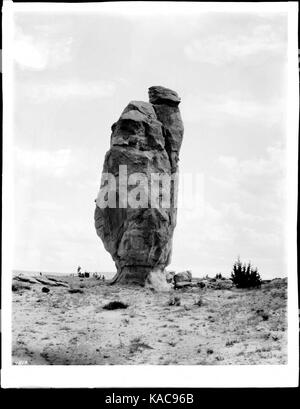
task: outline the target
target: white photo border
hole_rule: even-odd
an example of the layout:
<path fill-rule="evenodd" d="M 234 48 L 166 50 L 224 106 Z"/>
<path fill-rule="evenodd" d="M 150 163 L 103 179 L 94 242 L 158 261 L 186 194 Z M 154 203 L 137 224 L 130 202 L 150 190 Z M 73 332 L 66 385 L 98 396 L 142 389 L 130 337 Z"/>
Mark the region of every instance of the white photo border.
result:
<path fill-rule="evenodd" d="M 3 5 L 3 181 L 2 277 L 2 388 L 24 388 L 43 387 L 62 388 L 99 387 L 103 388 L 120 387 L 291 387 L 298 386 L 298 366 L 299 358 L 298 335 L 297 255 L 297 222 L 298 152 L 298 118 L 299 108 L 298 85 L 298 44 L 297 40 L 298 22 L 298 2 L 240 3 L 166 2 L 59 3 L 14 3 L 9 0 L 4 0 Z M 20 366 L 12 365 L 12 298 L 11 285 L 13 235 L 13 215 L 10 209 L 16 193 L 13 187 L 13 83 L 13 62 L 12 49 L 14 28 L 13 23 L 14 13 L 21 11 L 31 13 L 37 12 L 88 13 L 117 13 L 127 15 L 142 13 L 154 13 L 158 11 L 162 13 L 199 13 L 216 11 L 221 12 L 286 12 L 288 16 L 288 83 L 287 158 L 287 181 L 286 192 L 288 204 L 286 217 L 288 296 L 288 363 L 284 365 L 266 365 L 190 366 L 186 365 L 176 366 L 143 365 L 91 366 Z"/>

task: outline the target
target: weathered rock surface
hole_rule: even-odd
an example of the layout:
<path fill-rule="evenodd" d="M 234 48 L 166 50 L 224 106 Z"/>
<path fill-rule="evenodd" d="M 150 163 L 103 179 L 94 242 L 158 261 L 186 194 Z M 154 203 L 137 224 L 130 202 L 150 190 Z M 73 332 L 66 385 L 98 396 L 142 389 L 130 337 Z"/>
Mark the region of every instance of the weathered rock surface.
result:
<path fill-rule="evenodd" d="M 42 279 L 38 277 L 35 278 L 35 279 L 37 283 L 43 284 L 49 286 L 57 286 L 68 287 L 68 284 L 65 283 L 59 280 L 51 279 L 50 278 Z"/>
<path fill-rule="evenodd" d="M 17 292 L 15 291 L 26 290 L 30 290 L 31 288 L 30 286 L 25 284 L 21 282 L 13 281 L 12 286 L 12 291 Z"/>
<path fill-rule="evenodd" d="M 151 183 L 151 174 L 157 174 L 161 177 L 170 176 L 178 171 L 178 160 L 183 134 L 183 125 L 178 107 L 180 100 L 176 92 L 159 86 L 149 88 L 149 95 L 150 103 L 139 101 L 131 101 L 123 111 L 118 121 L 112 126 L 111 145 L 105 157 L 100 190 L 96 201 L 95 218 L 95 226 L 98 235 L 102 240 L 106 249 L 111 255 L 116 265 L 117 273 L 114 281 L 144 284 L 152 277 L 165 277 L 165 268 L 170 263 L 171 257 L 173 232 L 176 224 L 176 185 L 172 183 L 159 190 L 159 184 Z M 107 197 L 116 197 L 116 208 L 110 206 L 104 207 L 100 199 L 106 190 Z M 117 185 L 109 184 L 109 188 L 103 177 L 107 173 L 113 174 Z M 170 197 L 171 201 L 168 207 L 162 205 L 162 196 L 167 193 Z M 124 195 L 124 174 L 120 174 L 126 169 L 128 184 L 127 194 Z M 136 172 L 144 177 L 144 183 L 138 182 L 136 178 Z M 159 201 L 154 204 L 150 193 L 157 194 Z"/>
<path fill-rule="evenodd" d="M 188 270 L 186 271 L 180 272 L 175 274 L 174 277 L 174 283 L 176 284 L 182 282 L 191 282 L 192 280 L 192 273 Z"/>
<path fill-rule="evenodd" d="M 13 279 L 17 281 L 19 281 L 32 284 L 36 284 L 37 282 L 36 280 L 31 278 L 19 276 L 15 276 Z"/>
<path fill-rule="evenodd" d="M 172 283 L 174 279 L 175 272 L 173 271 L 167 271 L 166 275 L 166 279 L 168 283 Z"/>
<path fill-rule="evenodd" d="M 46 287 L 42 287 L 42 290 L 41 291 L 45 293 L 49 293 L 50 291 L 50 289 Z"/>
<path fill-rule="evenodd" d="M 198 286 L 190 281 L 181 281 L 179 282 L 175 282 L 174 285 L 174 289 L 180 289 L 188 287 L 196 287 Z"/>

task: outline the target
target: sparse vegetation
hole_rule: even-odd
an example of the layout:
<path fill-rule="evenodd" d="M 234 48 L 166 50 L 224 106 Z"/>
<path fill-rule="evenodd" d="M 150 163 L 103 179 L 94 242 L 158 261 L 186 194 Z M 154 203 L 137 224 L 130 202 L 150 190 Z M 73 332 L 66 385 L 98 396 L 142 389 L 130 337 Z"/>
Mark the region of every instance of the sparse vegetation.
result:
<path fill-rule="evenodd" d="M 112 301 L 103 306 L 103 309 L 110 310 L 120 309 L 124 309 L 128 308 L 128 304 L 125 303 L 121 301 Z"/>
<path fill-rule="evenodd" d="M 240 257 L 234 264 L 231 274 L 231 278 L 233 282 L 237 288 L 256 288 L 261 286 L 261 278 L 259 274 L 257 269 L 252 266 L 250 261 L 248 264 L 240 262 Z"/>
<path fill-rule="evenodd" d="M 237 341 L 239 340 L 231 340 L 227 341 L 225 345 L 226 347 L 230 347 L 239 342 Z"/>
<path fill-rule="evenodd" d="M 168 305 L 171 306 L 180 306 L 181 302 L 181 300 L 179 296 L 172 296 L 169 300 Z"/>
<path fill-rule="evenodd" d="M 31 291 L 21 290 L 13 293 L 13 361 L 27 360 L 29 365 L 49 364 L 54 365 L 135 365 L 142 364 L 169 365 L 175 363 L 192 365 L 263 364 L 285 364 L 287 360 L 287 336 L 286 303 L 287 279 L 275 279 L 263 283 L 260 290 L 239 290 L 234 287 L 232 280 L 215 278 L 215 283 L 211 283 L 212 278 L 206 281 L 205 292 L 196 286 L 189 289 L 166 292 L 152 293 L 147 289 L 124 286 L 115 286 L 93 285 L 92 277 L 90 285 L 86 285 L 82 294 L 71 294 L 67 291 L 72 288 L 80 288 L 80 279 L 76 277 L 59 277 L 68 282 L 69 287 L 51 286 L 49 295 L 41 293 L 42 283 L 33 283 L 14 280 L 13 285 L 30 285 Z M 110 301 L 127 303 L 129 308 L 108 311 L 102 307 Z"/>
<path fill-rule="evenodd" d="M 260 309 L 255 312 L 265 321 L 267 321 L 269 318 L 269 314 L 263 310 Z"/>
<path fill-rule="evenodd" d="M 145 349 L 152 349 L 154 348 L 150 346 L 141 340 L 141 337 L 136 337 L 130 341 L 130 345 L 129 350 L 130 354 L 133 354 L 139 351 L 141 351 Z"/>

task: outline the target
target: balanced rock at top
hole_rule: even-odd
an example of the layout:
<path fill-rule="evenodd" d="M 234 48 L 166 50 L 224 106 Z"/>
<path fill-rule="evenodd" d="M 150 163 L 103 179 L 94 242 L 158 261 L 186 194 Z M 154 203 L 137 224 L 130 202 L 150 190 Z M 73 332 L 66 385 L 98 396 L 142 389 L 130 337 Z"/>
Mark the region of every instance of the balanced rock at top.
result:
<path fill-rule="evenodd" d="M 149 88 L 149 103 L 140 101 L 131 101 L 123 111 L 118 121 L 112 125 L 112 129 L 110 149 L 105 156 L 100 189 L 96 202 L 95 217 L 95 225 L 97 234 L 101 238 L 106 249 L 111 255 L 116 265 L 117 272 L 114 282 L 144 284 L 148 282 L 155 282 L 158 286 L 166 284 L 166 266 L 170 263 L 171 257 L 173 232 L 176 224 L 176 210 L 179 154 L 183 135 L 183 124 L 178 106 L 181 101 L 176 92 L 159 86 Z"/>

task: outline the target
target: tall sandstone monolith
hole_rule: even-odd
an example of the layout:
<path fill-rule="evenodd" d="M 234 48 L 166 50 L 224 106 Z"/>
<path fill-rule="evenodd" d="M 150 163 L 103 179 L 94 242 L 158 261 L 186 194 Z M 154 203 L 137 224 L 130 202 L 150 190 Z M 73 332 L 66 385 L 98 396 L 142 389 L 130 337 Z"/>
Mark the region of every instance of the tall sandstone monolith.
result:
<path fill-rule="evenodd" d="M 149 103 L 140 101 L 131 101 L 123 111 L 118 121 L 112 125 L 112 129 L 110 150 L 106 153 L 103 169 L 100 190 L 96 201 L 95 218 L 95 227 L 98 235 L 102 240 L 107 251 L 111 254 L 117 269 L 113 282 L 140 284 L 152 283 L 156 287 L 164 288 L 166 284 L 166 267 L 170 262 L 171 258 L 173 233 L 176 224 L 177 202 L 178 161 L 183 135 L 183 124 L 178 106 L 181 101 L 176 92 L 160 86 L 149 87 Z"/>

